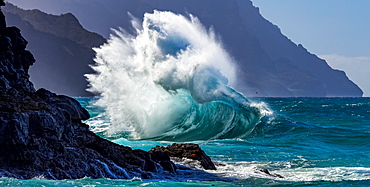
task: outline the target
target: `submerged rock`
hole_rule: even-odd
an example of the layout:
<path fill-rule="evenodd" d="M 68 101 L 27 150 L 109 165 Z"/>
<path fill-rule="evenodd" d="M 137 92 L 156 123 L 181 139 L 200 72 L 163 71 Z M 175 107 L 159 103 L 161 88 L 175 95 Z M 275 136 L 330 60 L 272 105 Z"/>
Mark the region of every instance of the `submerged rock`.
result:
<path fill-rule="evenodd" d="M 269 170 L 265 169 L 260 169 L 262 170 L 258 170 L 270 176 L 278 178 L 284 178 L 282 175 L 274 173 L 270 173 Z"/>
<path fill-rule="evenodd" d="M 90 131 L 88 126 L 81 121 L 90 118 L 89 114 L 75 99 L 65 96 L 56 94 L 44 89 L 35 90 L 33 84 L 29 80 L 28 69 L 36 61 L 30 52 L 25 50 L 27 42 L 22 36 L 19 29 L 15 27 L 6 27 L 5 18 L 0 10 L 0 144 L 0 177 L 10 177 L 22 179 L 38 178 L 42 177 L 48 179 L 74 179 L 86 177 L 97 178 L 129 179 L 134 177 L 153 178 L 153 172 L 170 171 L 161 175 L 172 175 L 177 168 L 170 160 L 168 154 L 158 152 L 154 153 L 140 150 L 133 150 L 129 147 L 116 144 L 100 137 Z M 210 160 L 198 146 L 190 145 L 172 145 L 177 147 L 168 147 L 175 155 L 197 159 L 204 163 L 206 168 L 210 168 L 209 164 Z M 176 152 L 180 148 L 184 150 L 181 154 Z M 0 6 L 4 5 L 4 0 L 0 0 Z"/>

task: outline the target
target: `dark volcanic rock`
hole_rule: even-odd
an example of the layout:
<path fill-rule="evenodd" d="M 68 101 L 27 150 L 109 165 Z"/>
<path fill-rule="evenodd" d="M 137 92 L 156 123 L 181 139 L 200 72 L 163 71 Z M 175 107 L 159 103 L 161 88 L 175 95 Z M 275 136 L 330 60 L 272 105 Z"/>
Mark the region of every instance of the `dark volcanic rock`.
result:
<path fill-rule="evenodd" d="M 172 163 L 170 159 L 170 155 L 168 152 L 164 151 L 165 148 L 163 147 L 157 146 L 153 148 L 149 151 L 152 159 L 160 164 L 164 170 L 172 172 L 175 172 L 176 168 L 175 164 Z"/>
<path fill-rule="evenodd" d="M 42 176 L 48 179 L 73 179 L 86 177 L 97 178 L 119 178 L 124 179 L 136 177 L 149 178 L 153 177 L 152 172 L 160 172 L 162 168 L 173 173 L 176 168 L 167 155 L 157 154 L 154 160 L 150 153 L 140 150 L 133 150 L 129 147 L 116 144 L 101 138 L 89 130 L 88 126 L 80 121 L 90 118 L 89 113 L 75 100 L 69 97 L 53 93 L 45 89 L 35 90 L 29 79 L 28 70 L 35 60 L 30 52 L 26 50 L 27 41 L 22 37 L 18 28 L 5 26 L 5 18 L 0 10 L 0 111 L 0 177 L 10 177 L 26 179 Z"/>
<path fill-rule="evenodd" d="M 0 13 L 0 29 L 2 29 L 6 27 L 5 18 L 4 14 L 1 12 Z M 4 6 L 2 5 L 0 4 L 0 6 Z"/>
<path fill-rule="evenodd" d="M 264 169 L 260 169 L 262 170 L 258 170 L 270 176 L 280 178 L 284 178 L 282 175 L 274 173 L 272 174 L 268 171 L 270 170 Z"/>
<path fill-rule="evenodd" d="M 170 157 L 185 158 L 200 161 L 201 166 L 205 169 L 210 170 L 216 170 L 216 168 L 209 156 L 205 154 L 205 152 L 198 146 L 200 145 L 190 143 L 182 144 L 177 144 L 175 143 L 166 147 L 161 146 L 157 146 L 151 149 L 149 152 L 152 156 L 153 161 L 154 160 L 158 160 L 156 159 L 159 158 L 164 159 L 170 161 Z"/>
<path fill-rule="evenodd" d="M 66 96 L 60 95 L 56 95 L 56 94 L 44 89 L 38 89 L 36 93 L 37 96 L 42 99 L 48 103 L 55 104 L 55 106 L 64 110 L 69 114 L 71 119 L 74 120 L 86 120 L 90 118 L 90 116 L 86 109 L 82 108 L 82 106 L 76 100 Z"/>

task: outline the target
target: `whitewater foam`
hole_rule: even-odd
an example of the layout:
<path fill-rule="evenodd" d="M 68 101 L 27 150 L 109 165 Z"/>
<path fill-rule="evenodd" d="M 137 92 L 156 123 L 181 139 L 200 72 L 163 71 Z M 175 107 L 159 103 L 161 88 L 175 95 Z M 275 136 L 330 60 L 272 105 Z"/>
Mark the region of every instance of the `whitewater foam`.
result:
<path fill-rule="evenodd" d="M 284 168 L 286 169 L 271 170 L 270 172 L 272 175 L 268 175 L 260 170 L 267 167 L 272 163 L 263 163 L 254 161 L 252 162 L 239 162 L 231 164 L 229 163 L 214 162 L 218 170 L 204 170 L 198 162 L 192 160 L 186 159 L 172 159 L 170 160 L 179 165 L 185 166 L 197 170 L 203 170 L 216 176 L 228 179 L 240 180 L 254 177 L 257 178 L 272 179 L 280 181 L 303 182 L 326 181 L 353 181 L 370 180 L 370 168 L 362 167 L 337 167 L 317 168 L 303 167 L 291 169 Z M 274 176 L 274 174 L 277 174 L 282 177 Z M 203 176 L 199 176 L 199 180 L 201 180 Z M 182 171 L 180 167 L 180 172 Z"/>
<path fill-rule="evenodd" d="M 171 140 L 182 141 L 222 138 L 235 138 L 242 137 L 249 133 L 266 113 L 266 108 L 252 104 L 241 94 L 234 90 L 232 86 L 236 80 L 235 66 L 233 60 L 224 49 L 213 31 L 205 29 L 197 18 L 191 15 L 187 17 L 169 12 L 154 11 L 152 14 L 146 13 L 142 24 L 137 23 L 137 19 L 133 19 L 133 26 L 137 33 L 135 37 L 121 30 L 115 30 L 115 34 L 111 36 L 107 43 L 99 48 L 95 48 L 96 54 L 94 69 L 97 73 L 86 75 L 91 86 L 89 91 L 101 93 L 98 105 L 105 107 L 111 123 L 108 132 L 115 133 L 122 131 L 133 131 L 132 136 L 137 139 Z"/>

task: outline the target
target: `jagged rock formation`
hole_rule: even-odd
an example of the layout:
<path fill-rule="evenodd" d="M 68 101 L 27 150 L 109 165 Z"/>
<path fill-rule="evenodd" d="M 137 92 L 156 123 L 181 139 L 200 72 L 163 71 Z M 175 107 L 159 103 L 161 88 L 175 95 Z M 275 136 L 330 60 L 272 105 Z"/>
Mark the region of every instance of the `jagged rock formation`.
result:
<path fill-rule="evenodd" d="M 133 177 L 150 178 L 154 172 L 169 170 L 158 163 L 174 164 L 166 158 L 156 157 L 154 161 L 150 153 L 140 150 L 133 150 L 128 147 L 116 144 L 104 139 L 89 131 L 88 126 L 80 121 L 90 118 L 89 113 L 75 100 L 69 97 L 53 93 L 45 89 L 40 89 L 36 91 L 33 85 L 29 80 L 28 70 L 35 61 L 32 54 L 26 50 L 27 41 L 22 36 L 19 29 L 15 27 L 6 27 L 5 18 L 0 10 L 0 154 L 0 177 L 12 177 L 22 179 L 28 179 L 42 176 L 48 179 L 73 179 L 86 177 L 97 178 L 103 177 L 128 179 Z M 164 171 L 163 176 L 171 173 Z M 0 5 L 4 5 L 2 0 L 0 0 Z"/>
<path fill-rule="evenodd" d="M 104 43 L 105 39 L 101 36 L 95 33 L 90 32 L 84 29 L 73 15 L 69 13 L 58 16 L 47 14 L 37 10 L 23 10 L 9 3 L 3 9 L 8 25 L 14 25 L 21 29 L 23 35 L 30 43 L 27 48 L 35 55 L 35 59 L 39 62 L 30 69 L 31 80 L 35 85 L 36 88 L 46 88 L 55 92 L 71 96 L 91 96 L 92 94 L 86 91 L 87 83 L 84 74 L 94 72 L 88 65 L 94 63 L 93 60 L 95 54 L 91 48 L 97 47 Z"/>
<path fill-rule="evenodd" d="M 209 156 L 205 154 L 205 153 L 199 146 L 199 145 L 191 143 L 183 144 L 177 144 L 175 143 L 173 144 L 165 147 L 161 146 L 157 146 L 153 148 L 148 152 L 151 153 L 153 160 L 158 160 L 161 165 L 164 164 L 159 160 L 163 160 L 165 157 L 167 162 L 170 161 L 170 157 L 182 158 L 186 158 L 199 161 L 201 166 L 205 169 L 210 170 L 216 170 L 216 168 L 214 164 L 211 160 Z M 168 165 L 169 164 L 165 163 L 164 166 Z M 172 167 L 171 165 L 168 166 Z"/>
<path fill-rule="evenodd" d="M 363 92 L 358 86 L 348 79 L 343 71 L 333 70 L 325 61 L 310 53 L 301 45 L 295 44 L 280 32 L 279 28 L 262 17 L 259 12 L 258 8 L 254 7 L 250 0 L 232 0 L 224 1 L 204 0 L 200 1 L 196 0 L 124 0 L 108 0 L 103 3 L 97 0 L 63 1 L 57 0 L 43 1 L 37 0 L 23 1 L 9 0 L 16 2 L 20 5 L 26 5 L 38 8 L 51 13 L 58 14 L 65 12 L 71 12 L 78 17 L 84 26 L 107 37 L 113 24 L 115 29 L 119 26 L 130 31 L 130 21 L 127 11 L 140 20 L 145 12 L 150 12 L 154 10 L 167 10 L 186 15 L 190 13 L 198 17 L 207 28 L 212 27 L 221 36 L 226 48 L 235 58 L 239 66 L 237 90 L 249 96 L 362 96 Z M 98 16 L 99 11 L 103 13 Z"/>

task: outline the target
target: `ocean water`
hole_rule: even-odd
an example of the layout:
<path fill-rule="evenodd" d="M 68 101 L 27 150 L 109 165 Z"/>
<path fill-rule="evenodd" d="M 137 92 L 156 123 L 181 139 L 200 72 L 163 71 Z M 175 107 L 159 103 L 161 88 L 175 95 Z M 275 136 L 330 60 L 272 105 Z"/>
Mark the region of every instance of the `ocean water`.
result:
<path fill-rule="evenodd" d="M 370 98 L 248 98 L 254 102 L 264 102 L 273 113 L 261 120 L 247 137 L 240 138 L 217 139 L 209 140 L 187 141 L 199 144 L 204 151 L 218 164 L 218 171 L 205 171 L 196 166 L 200 170 L 188 172 L 180 171 L 177 176 L 170 179 L 148 180 L 135 179 L 129 180 L 95 179 L 88 179 L 54 181 L 41 179 L 23 180 L 10 179 L 4 178 L 0 179 L 0 186 L 148 186 L 370 186 L 370 151 L 369 147 L 370 137 Z M 156 145 L 167 145 L 174 142 L 171 141 L 138 140 L 128 136 L 129 132 L 118 134 L 109 133 L 109 118 L 104 108 L 94 105 L 99 98 L 77 98 L 80 103 L 90 111 L 92 118 L 86 121 L 96 133 L 117 143 L 139 149 L 147 150 Z M 281 174 L 284 178 L 272 177 L 258 171 L 260 169 L 267 169 L 272 173 Z M 185 164 L 185 160 L 176 162 Z"/>
<path fill-rule="evenodd" d="M 178 169 L 176 175 L 155 174 L 155 180 L 144 180 L 137 178 L 128 180 L 94 179 L 87 178 L 75 180 L 49 181 L 41 176 L 31 180 L 0 179 L 0 185 L 5 186 L 281 186 L 370 186 L 370 152 L 369 148 L 370 136 L 370 98 L 247 98 L 238 91 L 237 64 L 224 48 L 220 38 L 213 29 L 204 28 L 199 20 L 193 15 L 179 15 L 169 12 L 154 11 L 154 13 L 144 15 L 143 23 L 134 18 L 132 24 L 136 34 L 132 35 L 122 30 L 115 30 L 106 44 L 94 49 L 96 53 L 94 69 L 97 73 L 86 75 L 91 92 L 99 93 L 100 97 L 76 98 L 92 115 L 86 122 L 94 133 L 113 142 L 137 149 L 149 150 L 156 145 L 167 145 L 177 142 L 188 142 L 197 143 L 216 163 L 217 171 L 204 171 L 197 162 L 186 160 L 173 160 L 176 164 L 193 168 L 193 170 Z M 284 177 L 274 177 L 261 172 L 263 168 Z"/>

